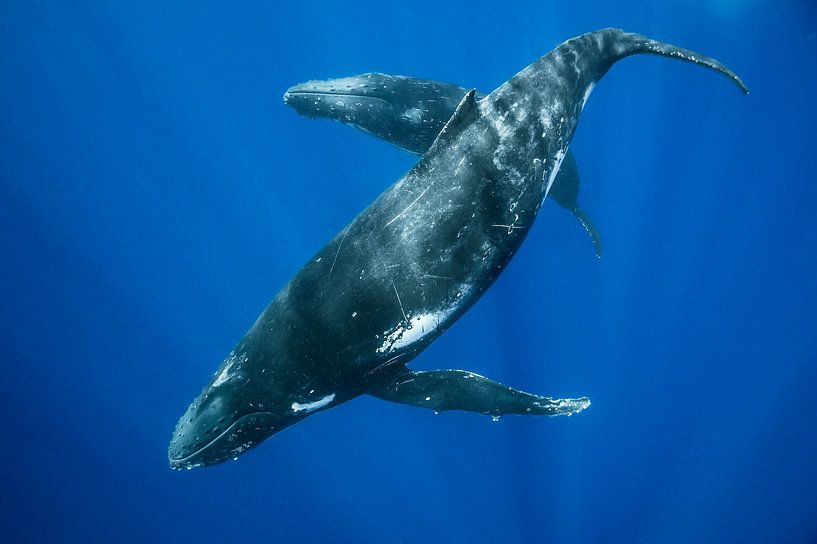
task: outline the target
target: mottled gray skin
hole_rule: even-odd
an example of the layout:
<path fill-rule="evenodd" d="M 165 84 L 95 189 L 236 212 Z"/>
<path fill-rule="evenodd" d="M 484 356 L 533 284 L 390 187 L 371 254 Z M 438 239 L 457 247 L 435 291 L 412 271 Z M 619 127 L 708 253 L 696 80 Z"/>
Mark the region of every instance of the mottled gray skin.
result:
<path fill-rule="evenodd" d="M 469 89 L 450 83 L 378 73 L 368 73 L 360 75 L 328 80 L 313 80 L 292 87 L 284 94 L 284 101 L 301 115 L 310 118 L 327 118 L 352 126 L 413 153 L 422 154 L 428 150 Z M 573 214 L 580 222 L 590 237 L 597 257 L 601 256 L 602 248 L 599 233 L 590 219 L 578 204 L 579 182 L 578 168 L 572 153 L 568 151 L 548 196 Z M 475 99 L 480 100 L 486 96 L 478 92 Z"/>
<path fill-rule="evenodd" d="M 405 366 L 474 304 L 507 265 L 529 231 L 568 146 L 589 90 L 616 60 L 635 53 L 655 53 L 684 59 L 724 72 L 745 90 L 737 76 L 711 59 L 636 35 L 609 28 L 569 40 L 478 102 L 468 93 L 434 144 L 417 164 L 362 212 L 296 273 L 242 338 L 212 380 L 179 421 L 168 449 L 171 468 L 187 468 L 218 463 L 235 456 L 305 417 L 366 393 L 393 401 L 441 410 L 459 409 L 495 415 L 509 414 L 556 415 L 576 413 L 589 405 L 587 398 L 556 400 L 511 389 L 464 370 L 413 372 Z"/>
<path fill-rule="evenodd" d="M 326 80 L 311 81 L 291 87 L 284 95 L 284 101 L 301 115 L 308 117 L 332 119 L 359 129 L 416 154 L 423 154 L 428 150 L 469 89 L 453 84 L 429 80 L 377 73 L 369 73 L 355 76 Z M 477 94 L 477 100 L 481 99 L 484 95 Z"/>

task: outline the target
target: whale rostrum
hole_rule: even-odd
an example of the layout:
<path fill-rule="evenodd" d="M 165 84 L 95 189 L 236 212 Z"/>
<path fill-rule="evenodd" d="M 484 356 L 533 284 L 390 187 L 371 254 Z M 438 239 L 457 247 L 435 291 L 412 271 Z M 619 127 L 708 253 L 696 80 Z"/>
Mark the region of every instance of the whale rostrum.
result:
<path fill-rule="evenodd" d="M 571 415 L 589 406 L 588 398 L 558 399 L 518 391 L 465 370 L 411 371 L 406 365 L 464 314 L 494 282 L 524 241 L 564 162 L 580 113 L 593 87 L 615 62 L 633 54 L 656 54 L 695 63 L 726 75 L 746 93 L 746 86 L 731 70 L 707 56 L 616 29 L 604 29 L 568 40 L 478 101 L 475 90 L 467 92 L 421 159 L 302 266 L 260 315 L 178 422 L 167 452 L 173 469 L 215 464 L 238 456 L 272 435 L 316 413 L 327 410 L 363 394 L 440 411 L 462 410 L 497 416 L 508 414 Z"/>

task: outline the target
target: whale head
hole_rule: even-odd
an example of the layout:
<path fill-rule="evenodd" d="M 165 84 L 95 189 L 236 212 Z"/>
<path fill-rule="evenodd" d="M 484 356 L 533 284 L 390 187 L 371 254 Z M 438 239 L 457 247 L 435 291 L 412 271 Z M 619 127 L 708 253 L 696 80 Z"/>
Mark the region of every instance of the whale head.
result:
<path fill-rule="evenodd" d="M 455 85 L 377 73 L 368 73 L 356 76 L 334 79 L 309 81 L 289 88 L 284 96 L 284 102 L 295 109 L 300 115 L 312 118 L 326 118 L 353 126 L 415 153 L 424 153 L 449 118 L 466 91 Z"/>
<path fill-rule="evenodd" d="M 191 404 L 177 423 L 168 448 L 169 466 L 174 469 L 185 469 L 216 464 L 235 458 L 278 432 L 303 419 L 312 413 L 333 404 L 335 394 L 316 394 L 314 390 L 303 395 L 285 394 L 270 386 L 274 379 L 268 379 L 264 369 L 254 369 L 247 357 L 234 352 L 224 361 L 211 382 Z"/>
<path fill-rule="evenodd" d="M 389 134 L 398 129 L 401 121 L 400 110 L 404 109 L 398 97 L 383 87 L 384 78 L 391 78 L 380 74 L 366 74 L 366 75 L 319 81 L 310 81 L 292 87 L 284 94 L 284 102 L 303 116 L 314 118 L 318 117 L 330 119 L 354 126 L 362 130 L 379 135 L 379 133 Z"/>

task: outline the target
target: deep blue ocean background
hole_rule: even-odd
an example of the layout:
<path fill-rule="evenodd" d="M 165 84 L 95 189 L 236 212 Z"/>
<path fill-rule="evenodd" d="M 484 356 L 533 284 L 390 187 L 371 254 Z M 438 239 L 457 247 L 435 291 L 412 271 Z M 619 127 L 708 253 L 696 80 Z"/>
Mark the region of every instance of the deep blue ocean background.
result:
<path fill-rule="evenodd" d="M 803 0 L 610 1 L 330 2 L 4 2 L 0 11 L 0 403 L 4 431 L 0 451 L 0 539 L 4 542 L 569 542 L 574 543 L 817 542 L 817 3 Z M 167 445 L 176 420 L 270 299 L 308 258 L 417 160 L 398 149 L 339 124 L 303 119 L 281 102 L 286 87 L 302 81 L 376 71 L 445 80 L 489 91 L 572 35 L 615 25 L 715 56 L 740 74 L 752 90 L 746 97 L 718 74 L 668 59 L 642 56 L 624 60 L 608 73 L 587 104 L 572 145 L 582 176 L 582 203 L 602 233 L 606 256 L 598 261 L 577 221 L 553 203 L 547 203 L 521 251 L 485 298 L 413 363 L 413 368 L 465 368 L 546 396 L 591 396 L 591 409 L 571 418 L 485 417 L 461 412 L 440 414 L 365 397 L 307 419 L 231 463 L 180 473 L 167 468 Z"/>

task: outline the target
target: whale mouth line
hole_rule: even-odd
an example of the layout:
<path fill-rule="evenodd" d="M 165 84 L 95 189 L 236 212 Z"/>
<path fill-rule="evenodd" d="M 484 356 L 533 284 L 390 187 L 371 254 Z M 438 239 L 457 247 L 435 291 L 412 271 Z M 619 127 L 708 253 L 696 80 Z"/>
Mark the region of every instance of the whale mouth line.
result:
<path fill-rule="evenodd" d="M 287 90 L 283 98 L 286 103 L 290 96 L 315 96 L 338 97 L 359 98 L 368 100 L 381 102 L 387 105 L 391 106 L 391 103 L 387 100 L 379 97 L 367 95 L 362 93 L 357 93 L 353 91 L 329 91 L 307 90 Z"/>
<path fill-rule="evenodd" d="M 272 413 L 267 411 L 257 411 L 245 415 L 239 418 L 223 431 L 208 442 L 195 451 L 182 458 L 173 458 L 169 459 L 170 466 L 175 469 L 179 469 L 195 465 L 189 465 L 189 461 L 194 457 L 200 455 L 222 438 L 230 433 L 241 423 L 249 417 L 261 415 L 272 415 Z"/>

